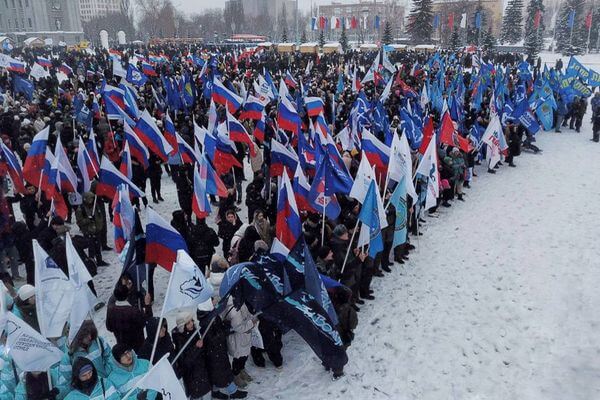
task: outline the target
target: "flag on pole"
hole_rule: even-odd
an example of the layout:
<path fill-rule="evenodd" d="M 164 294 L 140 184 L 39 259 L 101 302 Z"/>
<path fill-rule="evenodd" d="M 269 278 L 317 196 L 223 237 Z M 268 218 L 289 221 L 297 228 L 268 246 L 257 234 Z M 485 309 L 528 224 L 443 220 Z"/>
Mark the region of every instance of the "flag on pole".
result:
<path fill-rule="evenodd" d="M 411 180 L 410 174 L 409 176 L 404 176 L 395 188 L 390 199 L 390 204 L 394 205 L 396 218 L 395 219 L 394 235 L 392 249 L 406 242 L 407 234 L 407 203 L 406 199 L 407 191 L 406 181 Z"/>
<path fill-rule="evenodd" d="M 21 371 L 29 372 L 36 371 L 47 371 L 52 366 L 60 361 L 63 355 L 62 351 L 41 335 L 30 326 L 12 313 L 5 313 L 5 321 L 4 330 L 7 336 L 6 341 L 6 346 L 9 350 L 9 354 L 16 365 Z"/>
<path fill-rule="evenodd" d="M 43 336 L 47 338 L 57 338 L 62 336 L 64 327 L 69 318 L 70 312 L 74 297 L 74 289 L 69 279 L 55 262 L 38 243 L 37 240 L 32 240 L 33 248 L 35 268 L 35 292 L 36 300 L 35 302 L 40 331 Z"/>
<path fill-rule="evenodd" d="M 198 305 L 210 299 L 213 294 L 213 290 L 212 285 L 208 284 L 207 280 L 202 272 L 185 250 L 181 249 L 177 251 L 177 257 L 172 269 L 167 289 L 165 294 L 163 306 L 163 313 L 166 314 L 174 310 L 185 308 L 194 308 Z"/>
<path fill-rule="evenodd" d="M 146 229 L 146 264 L 154 263 L 159 265 L 169 271 L 171 271 L 173 263 L 177 260 L 177 250 L 188 250 L 186 243 L 180 233 L 176 230 L 155 211 L 151 208 L 147 208 L 148 215 Z"/>
<path fill-rule="evenodd" d="M 289 249 L 292 249 L 302 234 L 302 224 L 296 201 L 291 183 L 287 174 L 282 174 L 277 202 L 276 231 L 276 238 Z"/>
<path fill-rule="evenodd" d="M 186 399 L 187 397 L 184 390 L 169 361 L 169 354 L 165 354 L 141 379 L 136 382 L 136 387 L 142 390 L 152 390 L 162 394 L 163 399 L 170 399 L 175 400 Z"/>
<path fill-rule="evenodd" d="M 416 172 L 427 178 L 427 188 L 425 208 L 427 210 L 436 206 L 437 200 L 439 196 L 439 178 L 438 169 L 437 142 L 434 134 L 430 141 L 418 167 Z"/>
<path fill-rule="evenodd" d="M 574 26 L 575 21 L 575 17 L 576 13 L 575 10 L 573 10 L 569 13 L 568 17 L 567 24 L 569 28 L 573 28 Z"/>
<path fill-rule="evenodd" d="M 363 204 L 368 192 L 372 180 L 376 179 L 375 173 L 368 160 L 364 152 L 361 154 L 361 159 L 349 196 L 359 201 L 359 203 Z"/>
<path fill-rule="evenodd" d="M 368 253 L 370 257 L 374 258 L 377 254 L 383 250 L 383 240 L 381 230 L 387 226 L 387 221 L 383 205 L 376 182 L 373 178 L 370 184 L 369 189 L 362 206 L 358 218 L 362 225 L 358 241 L 358 246 L 369 245 Z"/>

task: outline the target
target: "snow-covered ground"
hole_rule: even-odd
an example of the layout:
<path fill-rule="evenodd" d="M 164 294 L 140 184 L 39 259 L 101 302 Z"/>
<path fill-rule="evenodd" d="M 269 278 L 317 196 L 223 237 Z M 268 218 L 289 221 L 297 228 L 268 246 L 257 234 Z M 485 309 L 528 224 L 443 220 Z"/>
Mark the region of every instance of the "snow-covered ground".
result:
<path fill-rule="evenodd" d="M 583 55 L 575 56 L 575 58 L 587 67 L 592 69 L 597 72 L 600 71 L 600 54 L 585 54 Z M 562 59 L 565 68 L 567 67 L 570 57 L 562 55 L 559 53 L 543 52 L 539 55 L 542 59 L 542 63 L 546 63 L 548 66 L 548 68 L 553 67 L 558 59 Z"/>
<path fill-rule="evenodd" d="M 415 243 L 418 249 L 406 265 L 395 265 L 393 273 L 374 281 L 375 300 L 362 307 L 355 340 L 349 351 L 350 360 L 343 378 L 333 383 L 308 347 L 292 332 L 284 338 L 284 369 L 279 371 L 271 366 L 259 371 L 249 362 L 249 372 L 257 379 L 249 388 L 253 399 L 524 399 L 590 399 L 600 397 L 600 338 L 597 333 L 600 326 L 598 282 L 600 278 L 599 244 L 600 200 L 600 146 L 590 141 L 589 116 L 580 134 L 564 129 L 562 134 L 540 133 L 537 144 L 545 151 L 540 155 L 524 153 L 516 159 L 517 168 L 502 167 L 494 176 L 481 167 L 464 203 L 455 202 L 451 208 L 441 210 L 438 218 L 429 218 L 421 231 L 425 234 Z M 97 279 L 103 296 L 108 296 L 119 266 L 104 268 Z M 167 201 L 158 208 L 167 219 L 176 194 L 168 185 L 164 191 Z M 166 275 L 161 270 L 156 278 L 159 293 L 166 284 Z M 96 318 L 103 331 L 105 313 L 103 309 Z"/>

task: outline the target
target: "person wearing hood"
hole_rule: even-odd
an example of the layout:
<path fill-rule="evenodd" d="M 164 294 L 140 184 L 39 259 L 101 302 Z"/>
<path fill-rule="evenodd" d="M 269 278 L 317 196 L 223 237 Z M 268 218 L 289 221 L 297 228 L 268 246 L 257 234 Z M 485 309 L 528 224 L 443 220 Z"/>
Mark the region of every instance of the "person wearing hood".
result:
<path fill-rule="evenodd" d="M 197 312 L 198 324 L 203 337 L 203 341 L 206 360 L 206 364 L 212 388 L 212 397 L 218 399 L 232 399 L 245 398 L 248 392 L 239 389 L 235 384 L 227 349 L 227 338 L 229 331 L 219 314 L 215 314 L 212 300 L 209 300 L 204 303 L 198 305 Z"/>
<path fill-rule="evenodd" d="M 264 204 L 265 200 L 262 195 L 262 191 L 264 187 L 264 179 L 263 174 L 257 173 L 254 178 L 252 182 L 247 186 L 246 191 L 246 196 L 245 203 L 247 207 L 248 211 L 248 218 L 250 223 L 254 222 L 253 221 L 255 211 L 262 208 Z"/>
<path fill-rule="evenodd" d="M 187 396 L 192 399 L 206 399 L 210 397 L 211 389 L 211 384 L 207 367 L 205 349 L 203 339 L 197 336 L 193 313 L 188 312 L 180 312 L 177 316 L 176 320 L 177 326 L 172 333 L 174 343 L 178 354 L 181 350 L 181 354 L 177 362 L 177 367 L 182 377 L 185 390 Z M 196 336 L 187 347 L 183 348 L 185 344 L 192 336 Z"/>
<path fill-rule="evenodd" d="M 214 255 L 211 260 L 210 267 L 210 273 L 208 277 L 208 281 L 213 287 L 213 291 L 215 300 L 220 300 L 219 292 L 221 283 L 223 279 L 225 273 L 229 267 L 229 264 L 226 259 L 218 255 Z"/>
<path fill-rule="evenodd" d="M 99 207 L 103 205 L 101 204 L 95 205 L 96 197 L 92 192 L 87 192 L 83 194 L 83 202 L 76 212 L 76 221 L 82 233 L 88 242 L 88 254 L 90 258 L 95 259 L 98 266 L 107 266 L 108 264 L 104 262 L 102 258 L 100 237 L 105 221 L 104 216 Z"/>
<path fill-rule="evenodd" d="M 0 336 L 0 400 L 13 400 L 15 397 L 15 389 L 19 381 L 19 374 L 16 366 L 13 360 L 5 346 L 6 334 L 2 333 Z"/>
<path fill-rule="evenodd" d="M 60 216 L 55 216 L 50 220 L 50 224 L 42 229 L 37 238 L 37 240 L 41 247 L 48 253 L 52 247 L 53 240 L 60 236 L 64 236 L 69 230 L 67 226 L 66 227 L 64 221 Z"/>
<path fill-rule="evenodd" d="M 203 218 L 198 220 L 196 224 L 191 226 L 191 232 L 190 255 L 198 267 L 202 272 L 206 272 L 206 267 L 208 267 L 212 257 L 215 253 L 215 249 L 219 244 L 219 238 L 215 230 L 208 226 L 205 219 Z"/>
<path fill-rule="evenodd" d="M 112 349 L 111 368 L 111 372 L 108 378 L 110 382 L 114 385 L 118 392 L 123 396 L 132 390 L 139 379 L 147 373 L 150 368 L 150 364 L 148 360 L 138 358 L 135 352 L 127 344 L 117 343 Z M 157 395 L 156 391 L 150 390 L 144 395 L 140 389 L 136 389 L 131 392 L 130 396 L 137 396 L 139 398 L 154 400 Z"/>
<path fill-rule="evenodd" d="M 61 371 L 66 377 L 69 382 L 71 379 L 71 369 L 72 361 L 80 357 L 84 357 L 92 361 L 97 372 L 100 377 L 107 378 L 111 371 L 111 351 L 110 347 L 105 339 L 99 336 L 97 328 L 92 320 L 85 320 L 82 324 L 72 343 L 69 347 L 68 354 L 65 355 L 68 362 L 68 367 L 61 361 Z"/>
<path fill-rule="evenodd" d="M 152 301 L 149 293 L 145 294 L 143 312 L 136 306 L 131 305 L 128 301 L 128 289 L 123 285 L 117 285 L 113 293 L 115 301 L 113 305 L 109 303 L 107 310 L 106 326 L 108 330 L 114 334 L 118 343 L 124 344 L 135 350 L 139 350 L 145 341 L 144 334 L 145 321 L 152 316 Z"/>
<path fill-rule="evenodd" d="M 229 322 L 232 332 L 227 338 L 227 345 L 230 356 L 233 357 L 232 364 L 232 372 L 234 376 L 234 381 L 237 386 L 244 388 L 252 379 L 245 369 L 247 359 L 251 352 L 252 336 L 252 329 L 257 325 L 257 320 L 250 312 L 245 304 L 242 304 L 240 308 L 236 309 L 233 304 L 233 299 L 230 297 L 227 304 L 229 311 L 224 317 L 225 321 Z"/>
<path fill-rule="evenodd" d="M 73 374 L 71 382 L 72 391 L 65 397 L 65 400 L 92 400 L 96 399 L 111 400 L 120 400 L 121 396 L 112 382 L 106 378 L 99 377 L 93 363 L 85 357 L 78 357 L 73 364 Z"/>
<path fill-rule="evenodd" d="M 26 283 L 18 289 L 16 298 L 15 298 L 12 313 L 24 321 L 34 329 L 39 332 L 40 332 L 39 324 L 36 310 L 35 297 L 35 287 Z"/>
<path fill-rule="evenodd" d="M 52 368 L 50 374 L 50 380 L 53 387 L 49 387 L 48 373 L 44 371 L 26 372 L 22 377 L 15 389 L 15 393 L 14 400 L 62 400 L 69 391 L 69 386 L 68 381 L 61 376 L 57 369 Z"/>
<path fill-rule="evenodd" d="M 165 354 L 169 353 L 169 360 L 172 361 L 176 355 L 171 336 L 168 329 L 168 324 L 166 319 L 162 319 L 162 322 L 159 333 L 159 337 L 157 343 L 153 360 L 150 359 L 158 327 L 159 319 L 160 318 L 154 317 L 147 320 L 146 325 L 146 339 L 138 354 L 139 358 L 147 360 L 154 364 L 160 360 Z"/>
<path fill-rule="evenodd" d="M 231 246 L 231 242 L 233 237 L 237 231 L 242 225 L 242 223 L 237 216 L 234 209 L 229 209 L 225 214 L 225 219 L 220 221 L 218 224 L 218 235 L 222 240 L 222 246 L 223 254 L 226 258 L 228 256 Z"/>

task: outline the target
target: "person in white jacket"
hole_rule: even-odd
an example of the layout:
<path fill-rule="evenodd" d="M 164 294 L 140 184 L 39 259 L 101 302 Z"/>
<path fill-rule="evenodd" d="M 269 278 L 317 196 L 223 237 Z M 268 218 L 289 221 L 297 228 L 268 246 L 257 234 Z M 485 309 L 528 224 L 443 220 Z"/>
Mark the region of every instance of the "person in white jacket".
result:
<path fill-rule="evenodd" d="M 249 311 L 244 304 L 238 311 L 233 307 L 233 301 L 231 296 L 228 301 L 228 309 L 232 308 L 224 319 L 230 323 L 232 333 L 227 337 L 228 353 L 233 357 L 232 364 L 232 372 L 234 376 L 234 382 L 239 386 L 243 388 L 252 380 L 251 376 L 245 371 L 245 365 L 251 349 L 252 341 L 252 330 L 258 321 Z"/>

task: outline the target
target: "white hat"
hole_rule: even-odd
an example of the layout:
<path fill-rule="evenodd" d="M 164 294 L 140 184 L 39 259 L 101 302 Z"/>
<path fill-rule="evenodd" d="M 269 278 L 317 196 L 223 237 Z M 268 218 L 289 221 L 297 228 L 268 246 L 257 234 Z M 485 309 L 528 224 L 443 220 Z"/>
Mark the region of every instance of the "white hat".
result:
<path fill-rule="evenodd" d="M 212 299 L 208 299 L 208 300 L 202 303 L 200 303 L 197 307 L 198 311 L 202 311 L 209 312 L 213 310 L 214 309 L 214 305 L 213 304 Z"/>
<path fill-rule="evenodd" d="M 27 284 L 23 285 L 17 292 L 17 295 L 21 301 L 25 301 L 34 296 L 35 294 L 35 290 L 34 286 Z"/>

